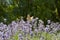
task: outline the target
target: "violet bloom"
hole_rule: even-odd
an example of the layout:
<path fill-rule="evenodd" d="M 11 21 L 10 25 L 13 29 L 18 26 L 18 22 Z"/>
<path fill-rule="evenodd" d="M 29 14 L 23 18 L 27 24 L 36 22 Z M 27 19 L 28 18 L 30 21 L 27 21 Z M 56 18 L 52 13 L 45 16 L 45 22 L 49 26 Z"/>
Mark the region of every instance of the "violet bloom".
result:
<path fill-rule="evenodd" d="M 40 31 L 44 31 L 44 25 L 43 24 L 39 24 L 38 29 Z"/>
<path fill-rule="evenodd" d="M 30 35 L 32 39 L 33 36 L 33 31 L 30 31 Z"/>
<path fill-rule="evenodd" d="M 37 33 L 38 33 L 38 29 L 33 30 Z"/>
<path fill-rule="evenodd" d="M 45 30 L 45 32 L 49 32 L 49 28 L 47 27 L 43 30 Z"/>
<path fill-rule="evenodd" d="M 2 37 L 4 33 L 5 32 L 1 32 L 0 30 L 0 37 Z"/>
<path fill-rule="evenodd" d="M 8 40 L 9 37 L 10 39 L 10 32 L 8 31 L 4 33 L 6 34 L 4 34 Z"/>
<path fill-rule="evenodd" d="M 0 25 L 0 29 L 2 32 L 4 28 L 5 30 L 5 26 L 2 22 Z"/>

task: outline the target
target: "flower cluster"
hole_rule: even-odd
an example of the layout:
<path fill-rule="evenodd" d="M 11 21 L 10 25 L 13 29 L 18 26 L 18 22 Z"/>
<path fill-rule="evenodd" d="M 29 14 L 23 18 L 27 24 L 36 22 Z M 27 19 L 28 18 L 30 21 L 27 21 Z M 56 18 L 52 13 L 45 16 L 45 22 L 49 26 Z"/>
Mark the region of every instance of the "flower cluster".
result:
<path fill-rule="evenodd" d="M 56 22 L 56 23 L 50 20 L 47 20 L 47 24 L 45 25 L 44 26 L 44 21 L 40 20 L 37 18 L 35 18 L 30 21 L 28 20 L 29 21 L 24 21 L 22 17 L 21 20 L 19 22 L 13 21 L 11 21 L 13 22 L 8 25 L 4 24 L 1 22 L 0 25 L 0 40 L 9 40 L 9 38 L 10 38 L 16 34 L 18 31 L 18 36 L 19 40 L 29 40 L 28 35 L 30 38 L 31 38 L 35 36 L 38 36 L 40 39 L 41 40 L 45 37 L 43 37 L 41 36 L 42 32 L 45 32 L 51 34 L 55 34 L 60 31 L 60 23 L 58 22 Z M 39 34 L 40 34 L 40 35 L 39 36 Z M 29 35 L 30 35 L 31 36 L 29 36 Z"/>

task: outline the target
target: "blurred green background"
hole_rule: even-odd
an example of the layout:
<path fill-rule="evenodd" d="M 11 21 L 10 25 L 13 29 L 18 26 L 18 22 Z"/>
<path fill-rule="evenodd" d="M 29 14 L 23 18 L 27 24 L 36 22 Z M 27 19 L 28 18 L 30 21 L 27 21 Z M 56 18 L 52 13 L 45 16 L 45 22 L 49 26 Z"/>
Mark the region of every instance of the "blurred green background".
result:
<path fill-rule="evenodd" d="M 49 19 L 55 22 L 57 21 L 60 22 L 60 0 L 0 0 L 0 22 L 3 22 L 8 24 L 12 21 L 18 19 L 16 18 L 20 18 L 20 16 L 26 17 L 27 15 L 28 14 L 29 14 L 35 17 L 38 17 L 44 21 L 48 20 Z M 7 19 L 7 22 L 4 22 L 4 19 Z"/>

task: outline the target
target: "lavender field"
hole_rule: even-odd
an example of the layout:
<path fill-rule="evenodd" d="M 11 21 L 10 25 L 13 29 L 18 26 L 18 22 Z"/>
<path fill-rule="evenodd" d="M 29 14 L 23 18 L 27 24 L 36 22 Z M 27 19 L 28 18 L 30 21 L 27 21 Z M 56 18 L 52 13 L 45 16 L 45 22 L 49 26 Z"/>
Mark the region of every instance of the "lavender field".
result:
<path fill-rule="evenodd" d="M 60 40 L 60 0 L 0 0 L 0 40 Z"/>
<path fill-rule="evenodd" d="M 50 20 L 47 20 L 47 24 L 45 26 L 44 22 L 45 21 L 43 21 L 36 17 L 37 18 L 35 18 L 30 21 L 29 20 L 25 21 L 24 21 L 22 17 L 19 21 L 11 21 L 13 22 L 7 25 L 2 22 L 0 24 L 0 40 L 60 40 L 60 23 L 58 22 L 54 22 Z"/>

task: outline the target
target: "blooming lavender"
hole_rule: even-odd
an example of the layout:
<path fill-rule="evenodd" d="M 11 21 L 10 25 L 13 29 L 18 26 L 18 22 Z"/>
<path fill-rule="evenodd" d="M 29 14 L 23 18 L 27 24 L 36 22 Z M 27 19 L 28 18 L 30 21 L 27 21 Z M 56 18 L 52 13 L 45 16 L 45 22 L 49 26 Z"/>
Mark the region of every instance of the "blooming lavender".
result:
<path fill-rule="evenodd" d="M 30 20 L 24 21 L 22 16 L 21 20 L 17 21 L 19 22 L 13 21 L 11 21 L 13 22 L 7 25 L 2 22 L 0 24 L 0 40 L 8 40 L 12 37 L 17 33 L 18 33 L 18 37 L 19 39 L 17 40 L 30 40 L 29 37 L 29 35 L 31 39 L 36 36 L 37 38 L 38 36 L 40 40 L 44 40 L 44 36 L 42 37 L 41 38 L 42 34 L 45 35 L 43 34 L 44 32 L 52 35 L 52 34 L 56 34 L 59 35 L 57 34 L 60 30 L 60 23 L 58 22 L 54 22 L 50 20 L 47 20 L 47 24 L 45 25 L 44 26 L 44 21 L 43 21 L 40 19 L 36 17 L 37 18 L 33 18 L 29 21 Z M 39 36 L 39 34 L 40 34 L 40 35 Z M 47 35 L 46 34 L 46 36 L 47 36 Z"/>

